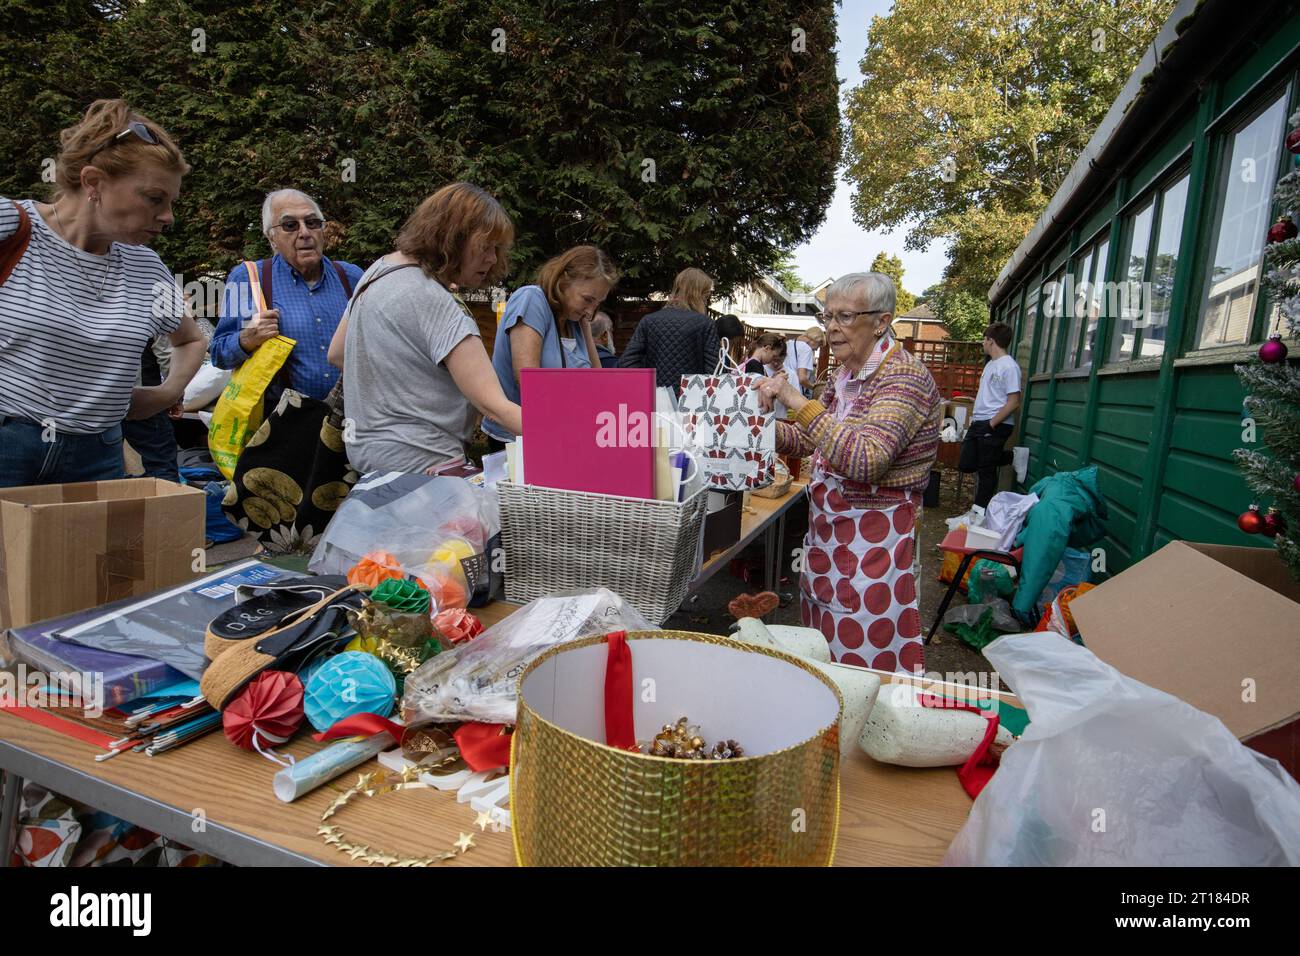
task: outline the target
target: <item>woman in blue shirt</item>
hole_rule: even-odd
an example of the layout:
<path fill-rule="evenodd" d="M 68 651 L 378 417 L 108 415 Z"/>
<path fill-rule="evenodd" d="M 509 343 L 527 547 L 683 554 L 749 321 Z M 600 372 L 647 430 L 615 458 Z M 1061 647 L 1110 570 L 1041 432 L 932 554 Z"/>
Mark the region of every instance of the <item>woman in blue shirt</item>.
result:
<path fill-rule="evenodd" d="M 536 284 L 520 287 L 508 299 L 495 339 L 492 363 L 506 397 L 515 404 L 520 402 L 519 371 L 525 368 L 582 368 L 601 367 L 589 323 L 618 279 L 618 269 L 600 249 L 591 245 L 576 246 L 546 262 L 539 271 Z M 484 418 L 483 429 L 497 450 L 515 437 L 491 418 Z"/>

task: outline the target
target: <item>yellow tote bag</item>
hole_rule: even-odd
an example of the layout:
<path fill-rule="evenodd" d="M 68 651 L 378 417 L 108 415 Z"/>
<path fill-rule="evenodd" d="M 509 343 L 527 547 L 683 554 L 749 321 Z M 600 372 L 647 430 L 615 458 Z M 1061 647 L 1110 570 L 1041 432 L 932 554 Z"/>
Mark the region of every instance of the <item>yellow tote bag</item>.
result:
<path fill-rule="evenodd" d="M 233 374 L 217 403 L 209 428 L 208 443 L 214 462 L 227 479 L 233 478 L 238 459 L 249 438 L 262 422 L 264 393 L 289 356 L 296 343 L 294 339 L 280 335 L 263 343 Z M 245 266 L 249 275 L 254 301 L 259 311 L 267 309 L 255 262 L 245 261 Z"/>

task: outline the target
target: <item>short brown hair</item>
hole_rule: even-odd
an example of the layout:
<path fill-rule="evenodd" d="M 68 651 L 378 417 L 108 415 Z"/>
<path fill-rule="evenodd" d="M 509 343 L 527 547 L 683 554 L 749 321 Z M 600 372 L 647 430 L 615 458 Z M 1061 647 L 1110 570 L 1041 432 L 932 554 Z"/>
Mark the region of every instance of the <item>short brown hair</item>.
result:
<path fill-rule="evenodd" d="M 788 348 L 786 339 L 782 336 L 773 332 L 767 332 L 760 335 L 755 341 L 754 349 L 751 350 L 751 353 L 759 348 L 767 348 L 769 347 L 777 349 L 779 359 L 784 359 Z"/>
<path fill-rule="evenodd" d="M 596 279 L 605 281 L 612 289 L 619 279 L 619 271 L 606 254 L 595 245 L 579 245 L 571 248 L 545 262 L 538 272 L 537 283 L 543 291 L 554 313 L 558 315 L 561 310 L 561 297 L 565 289 L 574 282 Z"/>
<path fill-rule="evenodd" d="M 480 187 L 466 182 L 456 182 L 443 187 L 424 199 L 402 227 L 395 244 L 398 251 L 417 260 L 426 274 L 444 283 L 454 280 L 463 265 L 468 244 L 475 239 L 483 239 L 496 247 L 497 261 L 487 278 L 488 283 L 498 282 L 508 271 L 510 250 L 515 234 L 513 222 L 497 200 Z"/>
<path fill-rule="evenodd" d="M 669 296 L 669 300 L 698 313 L 707 315 L 709 298 L 713 285 L 713 279 L 699 268 L 689 267 L 677 273 Z"/>
<path fill-rule="evenodd" d="M 151 165 L 187 174 L 190 169 L 177 145 L 161 126 L 146 117 L 134 112 L 123 99 L 100 99 L 91 104 L 80 122 L 60 132 L 60 148 L 55 167 L 56 180 L 55 199 L 67 192 L 75 192 L 81 189 L 81 172 L 91 164 L 110 178 L 127 175 L 143 166 Z M 140 123 L 152 134 L 156 142 L 151 144 L 132 134 L 118 138 L 132 122 Z"/>
<path fill-rule="evenodd" d="M 1009 348 L 1013 335 L 1013 331 L 1010 325 L 1000 322 L 994 322 L 987 326 L 984 332 L 984 337 L 990 338 L 1001 348 L 1005 350 Z"/>

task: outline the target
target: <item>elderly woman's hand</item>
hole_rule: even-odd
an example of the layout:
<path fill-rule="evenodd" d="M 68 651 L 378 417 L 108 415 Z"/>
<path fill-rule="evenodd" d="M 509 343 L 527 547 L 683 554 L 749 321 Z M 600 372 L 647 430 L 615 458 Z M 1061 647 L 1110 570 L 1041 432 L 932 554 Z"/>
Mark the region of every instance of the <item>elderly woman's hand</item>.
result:
<path fill-rule="evenodd" d="M 760 403 L 765 412 L 773 409 L 775 402 L 779 401 L 789 409 L 797 412 L 806 402 L 801 392 L 789 382 L 786 373 L 782 372 L 773 377 L 760 379 L 757 385 L 760 397 Z"/>

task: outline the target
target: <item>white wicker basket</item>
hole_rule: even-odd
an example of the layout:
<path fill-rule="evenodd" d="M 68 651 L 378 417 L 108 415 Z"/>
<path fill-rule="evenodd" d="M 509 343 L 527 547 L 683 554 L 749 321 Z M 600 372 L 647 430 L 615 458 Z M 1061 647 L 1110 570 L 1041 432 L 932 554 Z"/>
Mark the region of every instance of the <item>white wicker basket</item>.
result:
<path fill-rule="evenodd" d="M 681 503 L 562 490 L 502 481 L 496 485 L 500 499 L 502 542 L 506 553 L 505 594 L 508 601 L 525 602 L 569 588 L 606 587 L 618 593 L 654 625 L 659 625 L 681 606 L 694 571 L 707 500 L 702 489 Z"/>

